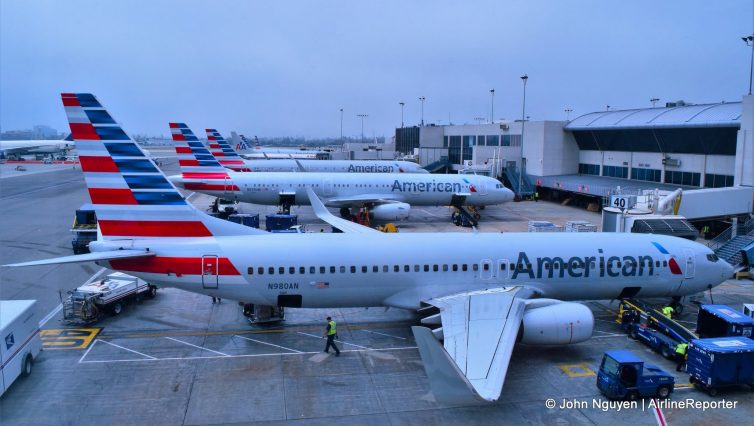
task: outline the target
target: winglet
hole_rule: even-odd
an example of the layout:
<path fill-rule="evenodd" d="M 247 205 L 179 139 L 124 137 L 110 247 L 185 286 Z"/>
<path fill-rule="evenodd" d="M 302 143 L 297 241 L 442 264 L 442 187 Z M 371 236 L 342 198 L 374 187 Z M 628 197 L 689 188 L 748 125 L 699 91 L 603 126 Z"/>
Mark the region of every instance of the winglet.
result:
<path fill-rule="evenodd" d="M 311 188 L 307 188 L 306 190 L 311 205 L 317 217 L 345 233 L 380 233 L 380 231 L 337 217 L 330 212 Z"/>
<path fill-rule="evenodd" d="M 484 401 L 475 392 L 471 384 L 464 376 L 429 328 L 420 326 L 411 326 L 425 370 L 428 374 L 433 395 L 438 402 L 457 404 L 478 404 Z"/>

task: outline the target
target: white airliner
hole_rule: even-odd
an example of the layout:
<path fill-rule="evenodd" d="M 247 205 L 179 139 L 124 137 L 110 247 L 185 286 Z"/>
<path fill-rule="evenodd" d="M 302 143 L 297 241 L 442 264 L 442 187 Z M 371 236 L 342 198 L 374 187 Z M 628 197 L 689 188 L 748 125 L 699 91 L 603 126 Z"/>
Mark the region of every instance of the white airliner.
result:
<path fill-rule="evenodd" d="M 64 153 L 73 148 L 73 141 L 69 136 L 64 139 L 58 140 L 0 140 L 0 152 L 3 156 L 12 155 L 35 154 L 49 154 Z"/>
<path fill-rule="evenodd" d="M 444 205 L 467 206 L 483 206 L 500 204 L 513 200 L 514 194 L 497 180 L 486 176 L 448 174 L 444 175 L 392 173 L 261 173 L 233 172 L 225 169 L 209 151 L 183 123 L 171 123 L 171 130 L 176 146 L 176 151 L 182 174 L 170 177 L 171 181 L 185 189 L 215 196 L 221 198 L 256 204 L 289 206 L 311 204 L 306 191 L 309 187 L 329 207 L 340 208 L 343 216 L 349 215 L 348 210 L 367 207 L 373 219 L 385 221 L 403 220 L 409 216 L 411 206 L 440 206 Z"/>
<path fill-rule="evenodd" d="M 430 173 L 417 163 L 399 160 L 341 160 L 281 159 L 243 159 L 216 129 L 205 129 L 207 134 L 209 150 L 217 159 L 222 166 L 235 171 L 246 172 L 323 172 L 346 173 Z M 171 128 L 188 128 L 184 123 L 169 123 Z"/>
<path fill-rule="evenodd" d="M 63 93 L 62 97 L 75 139 L 89 193 L 97 215 L 100 234 L 88 254 L 8 265 L 27 266 L 90 261 L 143 278 L 150 283 L 254 304 L 306 308 L 327 308 L 385 306 L 430 312 L 422 322 L 434 328 L 411 327 L 436 399 L 454 403 L 495 401 L 500 397 L 514 344 L 519 341 L 530 344 L 566 344 L 584 341 L 592 336 L 594 320 L 590 309 L 574 300 L 597 300 L 630 297 L 679 297 L 704 291 L 731 277 L 734 269 L 704 245 L 680 238 L 648 234 L 598 233 L 382 233 L 330 215 L 310 187 L 307 192 L 317 215 L 345 232 L 337 234 L 272 234 L 205 215 L 186 202 L 180 194 L 90 94 Z"/>
<path fill-rule="evenodd" d="M 231 134 L 231 141 L 233 142 L 243 158 L 250 159 L 317 159 L 319 154 L 320 156 L 326 153 L 318 149 L 301 149 L 277 147 L 261 146 L 255 135 L 254 139 L 255 141 L 253 146 L 245 136 L 239 135 L 234 131 Z"/>

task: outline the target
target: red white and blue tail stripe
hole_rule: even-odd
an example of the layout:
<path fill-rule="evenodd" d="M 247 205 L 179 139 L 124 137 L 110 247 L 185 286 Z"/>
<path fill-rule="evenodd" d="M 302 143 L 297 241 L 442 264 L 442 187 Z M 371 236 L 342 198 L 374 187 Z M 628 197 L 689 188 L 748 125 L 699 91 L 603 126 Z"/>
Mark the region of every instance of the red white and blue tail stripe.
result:
<path fill-rule="evenodd" d="M 251 172 L 251 169 L 247 166 L 245 161 L 237 153 L 232 147 L 216 129 L 205 129 L 207 135 L 209 150 L 216 160 L 223 166 L 229 169 L 240 172 Z"/>
<path fill-rule="evenodd" d="M 72 137 L 75 142 L 88 191 L 97 216 L 100 234 L 103 239 L 125 239 L 163 237 L 205 237 L 216 235 L 216 230 L 226 234 L 228 227 L 214 223 L 219 220 L 205 215 L 186 202 L 174 186 L 125 132 L 92 94 L 84 93 L 62 93 L 62 101 L 69 121 Z M 238 234 L 247 233 L 240 228 Z"/>
<path fill-rule="evenodd" d="M 221 165 L 210 152 L 199 140 L 185 123 L 169 122 L 181 173 L 181 184 L 184 189 L 204 192 L 221 197 L 232 198 L 239 189 L 232 181 L 231 171 Z"/>

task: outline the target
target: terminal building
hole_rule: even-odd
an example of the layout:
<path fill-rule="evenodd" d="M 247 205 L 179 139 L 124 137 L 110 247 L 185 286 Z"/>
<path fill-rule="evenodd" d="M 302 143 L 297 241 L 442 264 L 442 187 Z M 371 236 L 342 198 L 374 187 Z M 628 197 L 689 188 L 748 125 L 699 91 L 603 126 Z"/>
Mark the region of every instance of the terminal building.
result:
<path fill-rule="evenodd" d="M 437 126 L 429 125 L 395 129 L 395 151 L 405 155 L 415 155 L 421 164 L 433 172 L 475 172 L 497 176 L 523 198 L 537 192 L 548 194 L 573 194 L 605 200 L 617 192 L 634 193 L 650 189 L 669 190 L 683 189 L 683 202 L 680 213 L 690 218 L 717 218 L 751 215 L 754 191 L 754 96 L 748 94 L 742 101 L 707 104 L 668 103 L 663 107 L 595 112 L 580 116 L 570 121 L 505 121 L 486 124 Z"/>

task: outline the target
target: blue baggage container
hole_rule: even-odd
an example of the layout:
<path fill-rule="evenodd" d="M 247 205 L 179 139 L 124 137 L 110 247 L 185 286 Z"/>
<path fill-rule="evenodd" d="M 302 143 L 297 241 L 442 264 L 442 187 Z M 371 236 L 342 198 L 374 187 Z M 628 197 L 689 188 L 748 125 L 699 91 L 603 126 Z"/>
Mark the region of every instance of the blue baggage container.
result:
<path fill-rule="evenodd" d="M 688 348 L 687 371 L 690 375 L 690 381 L 696 385 L 708 391 L 713 396 L 717 394 L 718 388 L 727 386 L 742 385 L 748 385 L 754 387 L 754 340 L 744 337 L 718 337 L 720 338 L 698 339 L 693 340 Z"/>
<path fill-rule="evenodd" d="M 236 223 L 255 228 L 259 228 L 259 214 L 232 214 L 227 218 L 232 222 Z"/>
<path fill-rule="evenodd" d="M 287 230 L 292 227 L 297 225 L 297 215 L 278 214 L 266 215 L 266 231 L 276 231 Z"/>
<path fill-rule="evenodd" d="M 705 338 L 731 336 L 737 336 L 752 337 L 752 331 L 754 328 L 754 319 L 726 305 L 719 305 L 707 304 L 700 306 L 697 322 L 697 332 L 701 338 Z"/>

